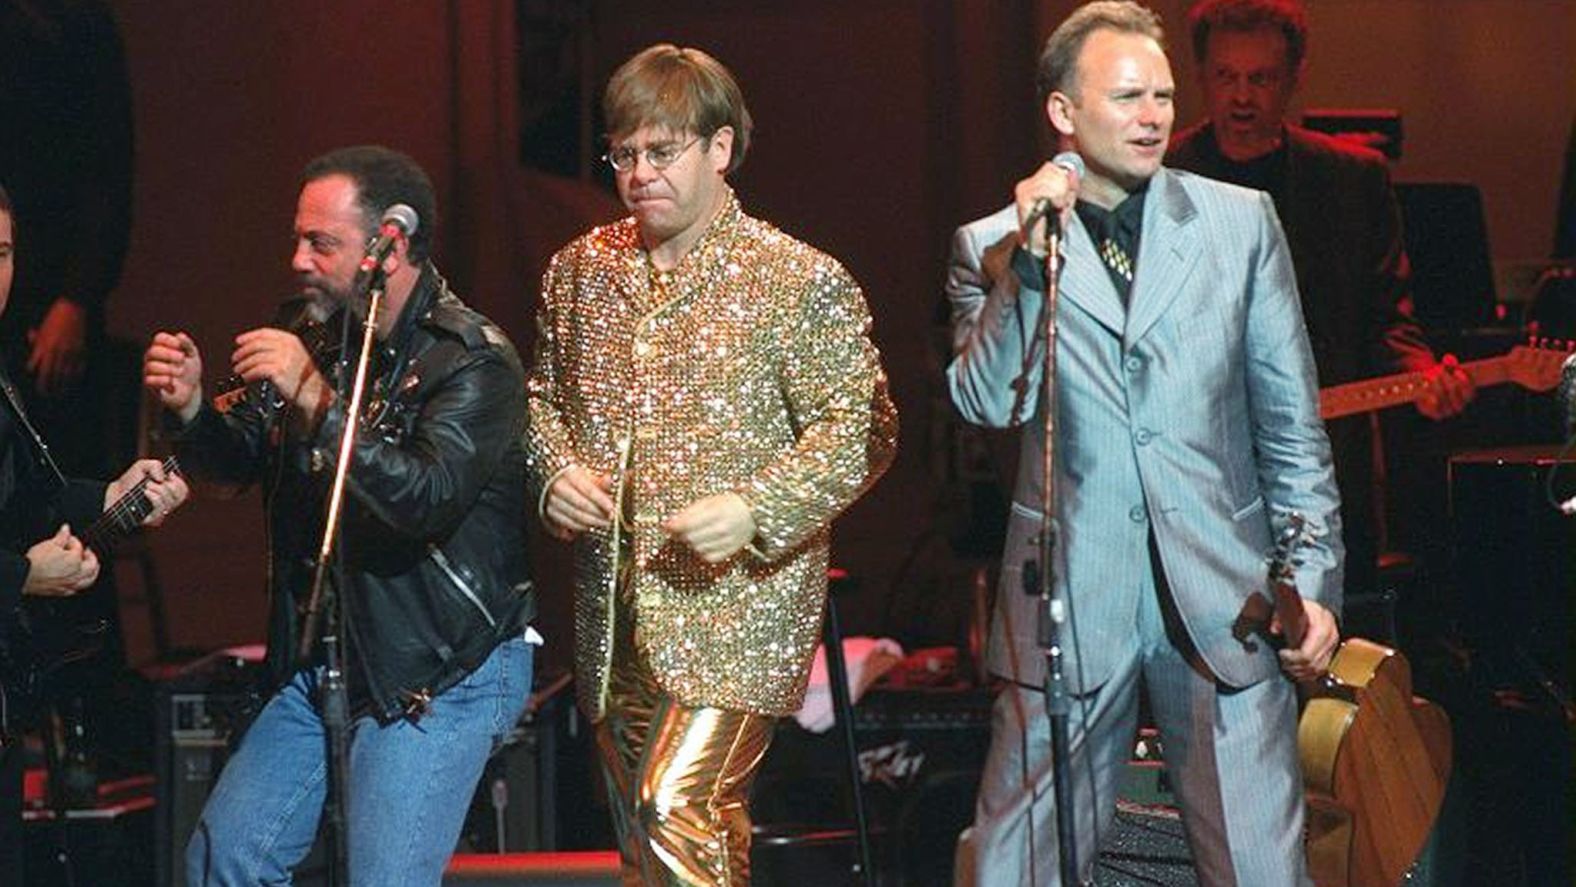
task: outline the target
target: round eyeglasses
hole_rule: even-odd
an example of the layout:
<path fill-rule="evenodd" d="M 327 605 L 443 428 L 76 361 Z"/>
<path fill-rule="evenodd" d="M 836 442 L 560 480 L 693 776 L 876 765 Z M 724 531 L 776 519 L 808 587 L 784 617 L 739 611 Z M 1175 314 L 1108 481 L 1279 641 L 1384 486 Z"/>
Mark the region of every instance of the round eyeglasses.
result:
<path fill-rule="evenodd" d="M 675 163 L 690 147 L 704 138 L 697 136 L 682 144 L 672 141 L 659 143 L 642 149 L 622 145 L 611 149 L 601 158 L 617 171 L 626 172 L 633 170 L 642 154 L 652 169 L 663 170 Z"/>

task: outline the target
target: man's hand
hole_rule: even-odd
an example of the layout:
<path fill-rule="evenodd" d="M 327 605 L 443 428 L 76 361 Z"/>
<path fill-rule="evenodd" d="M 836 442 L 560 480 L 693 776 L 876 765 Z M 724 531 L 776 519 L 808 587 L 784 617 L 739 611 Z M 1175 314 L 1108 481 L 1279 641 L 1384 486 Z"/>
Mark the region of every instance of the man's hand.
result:
<path fill-rule="evenodd" d="M 746 546 L 755 535 L 757 527 L 749 506 L 737 493 L 728 492 L 705 497 L 690 504 L 665 520 L 661 526 L 668 536 L 686 544 L 708 563 L 719 563 L 731 557 Z"/>
<path fill-rule="evenodd" d="M 1035 222 L 1029 231 L 1024 231 L 1024 223 L 1043 201 L 1048 202 L 1064 223 L 1076 202 L 1077 195 L 1075 177 L 1067 168 L 1047 161 L 1031 176 L 1018 182 L 1014 191 L 1014 196 L 1022 245 L 1037 257 L 1044 258 L 1048 252 L 1046 223 Z"/>
<path fill-rule="evenodd" d="M 183 423 L 190 423 L 198 413 L 201 403 L 202 360 L 196 345 L 186 332 L 157 332 L 144 355 L 144 386 L 156 394 L 163 406 L 177 414 Z"/>
<path fill-rule="evenodd" d="M 62 525 L 54 536 L 33 545 L 25 554 L 30 568 L 23 587 L 23 594 L 46 596 L 68 596 L 91 586 L 98 576 L 99 562 L 93 551 L 85 547 L 81 541 L 72 535 L 68 525 Z"/>
<path fill-rule="evenodd" d="M 104 505 L 106 510 L 117 501 L 145 477 L 150 480 L 143 490 L 143 494 L 152 506 L 152 510 L 142 521 L 143 526 L 157 526 L 189 497 L 189 487 L 180 475 L 166 472 L 162 463 L 153 459 L 145 459 L 134 462 L 121 477 L 109 484 L 106 489 Z"/>
<path fill-rule="evenodd" d="M 612 480 L 610 476 L 592 472 L 578 465 L 567 469 L 558 476 L 548 490 L 544 512 L 547 528 L 552 535 L 566 541 L 588 530 L 609 528 L 614 515 L 615 505 L 612 495 Z"/>
<path fill-rule="evenodd" d="M 51 305 L 39 326 L 28 333 L 31 348 L 26 367 L 35 379 L 37 389 L 47 397 L 60 394 L 81 376 L 84 366 L 87 310 L 69 298 L 57 297 Z"/>
<path fill-rule="evenodd" d="M 1425 372 L 1430 384 L 1417 402 L 1417 410 L 1427 418 L 1438 421 L 1458 415 L 1475 396 L 1475 385 L 1453 354 L 1447 354 Z"/>
<path fill-rule="evenodd" d="M 1328 609 L 1311 600 L 1304 600 L 1307 628 L 1302 643 L 1297 647 L 1283 649 L 1278 653 L 1283 670 L 1292 678 L 1300 682 L 1313 680 L 1325 674 L 1339 642 L 1339 634 L 1335 618 Z M 1278 636 L 1283 633 L 1278 618 L 1272 620 L 1269 631 Z"/>
<path fill-rule="evenodd" d="M 264 326 L 241 334 L 236 339 L 236 348 L 232 355 L 233 371 L 249 383 L 265 379 L 273 384 L 282 397 L 294 404 L 302 414 L 312 422 L 320 420 L 331 399 L 332 391 L 298 336 L 291 332 Z"/>

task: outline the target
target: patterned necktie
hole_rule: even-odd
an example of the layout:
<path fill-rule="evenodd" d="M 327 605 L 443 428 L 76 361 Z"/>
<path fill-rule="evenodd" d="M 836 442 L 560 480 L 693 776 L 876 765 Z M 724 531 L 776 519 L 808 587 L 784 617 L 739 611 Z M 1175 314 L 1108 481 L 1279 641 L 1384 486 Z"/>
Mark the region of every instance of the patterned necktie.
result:
<path fill-rule="evenodd" d="M 1097 253 L 1122 304 L 1126 306 L 1135 277 L 1144 202 L 1142 191 L 1129 196 L 1115 208 L 1107 210 L 1090 203 L 1080 201 L 1077 211 L 1089 234 Z"/>
<path fill-rule="evenodd" d="M 1130 257 L 1124 249 L 1112 237 L 1103 237 L 1098 247 L 1098 254 L 1114 274 L 1120 278 L 1130 287 L 1133 281 L 1134 273 L 1132 262 Z"/>

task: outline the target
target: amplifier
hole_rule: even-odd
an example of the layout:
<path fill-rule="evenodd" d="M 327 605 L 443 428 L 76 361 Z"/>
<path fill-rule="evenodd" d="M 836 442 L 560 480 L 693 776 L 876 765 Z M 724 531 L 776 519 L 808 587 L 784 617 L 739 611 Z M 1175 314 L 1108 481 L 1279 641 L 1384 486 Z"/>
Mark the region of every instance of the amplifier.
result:
<path fill-rule="evenodd" d="M 463 853 L 590 849 L 613 846 L 614 842 L 602 795 L 594 784 L 590 729 L 574 707 L 567 675 L 536 691 L 531 706 L 502 749 L 489 761 L 463 829 L 458 850 Z M 155 751 L 157 810 L 154 824 L 156 885 L 172 887 L 183 883 L 184 851 L 208 796 L 231 751 L 261 707 L 255 663 L 226 653 L 215 653 L 157 686 Z M 295 883 L 304 887 L 327 883 L 325 844 L 321 836 L 295 873 Z"/>
<path fill-rule="evenodd" d="M 1450 505 L 1457 598 L 1455 614 L 1473 650 L 1513 669 L 1542 670 L 1547 680 L 1570 680 L 1571 607 L 1576 591 L 1576 518 L 1562 514 L 1549 499 L 1551 492 L 1560 502 L 1576 494 L 1576 455 L 1560 461 L 1555 446 L 1522 446 L 1464 452 L 1453 456 L 1450 463 Z"/>
<path fill-rule="evenodd" d="M 882 884 L 949 884 L 956 836 L 971 820 L 980 776 L 989 743 L 991 696 L 987 688 L 891 689 L 875 687 L 855 707 L 854 726 L 865 804 Z M 818 874 L 830 883 L 843 883 L 857 852 L 847 788 L 847 768 L 839 729 L 813 735 L 786 718 L 780 724 L 752 790 L 752 812 L 757 831 L 753 861 L 760 884 L 805 883 Z"/>
<path fill-rule="evenodd" d="M 184 849 L 227 757 L 233 741 L 237 741 L 257 712 L 260 701 L 254 689 L 256 682 L 255 662 L 229 652 L 218 652 L 194 663 L 173 678 L 155 685 L 155 792 L 157 800 L 154 821 L 155 883 L 163 887 L 176 887 L 184 882 Z"/>
<path fill-rule="evenodd" d="M 595 773 L 593 729 L 575 707 L 569 674 L 550 679 L 544 676 L 545 685 L 536 691 L 519 724 L 489 761 L 474 795 L 460 839 L 460 853 L 515 854 L 524 852 L 590 850 L 615 846 L 603 792 Z"/>

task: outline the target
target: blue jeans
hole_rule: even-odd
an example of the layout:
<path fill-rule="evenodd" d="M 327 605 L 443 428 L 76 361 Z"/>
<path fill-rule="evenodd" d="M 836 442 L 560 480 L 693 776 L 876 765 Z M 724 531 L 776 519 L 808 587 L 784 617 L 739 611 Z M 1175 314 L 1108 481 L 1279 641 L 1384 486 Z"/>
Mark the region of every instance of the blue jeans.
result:
<path fill-rule="evenodd" d="M 351 727 L 347 820 L 350 886 L 357 887 L 436 886 L 456 845 L 468 806 L 488 757 L 518 721 L 530 694 L 533 652 L 523 637 L 501 644 L 477 670 L 433 700 L 428 712 L 416 722 L 401 720 L 384 726 L 368 715 L 355 719 Z M 227 764 L 204 809 L 186 852 L 188 885 L 282 885 L 291 883 L 291 870 L 311 850 L 327 790 L 326 737 L 317 702 L 321 668 L 300 671 L 270 699 Z"/>

